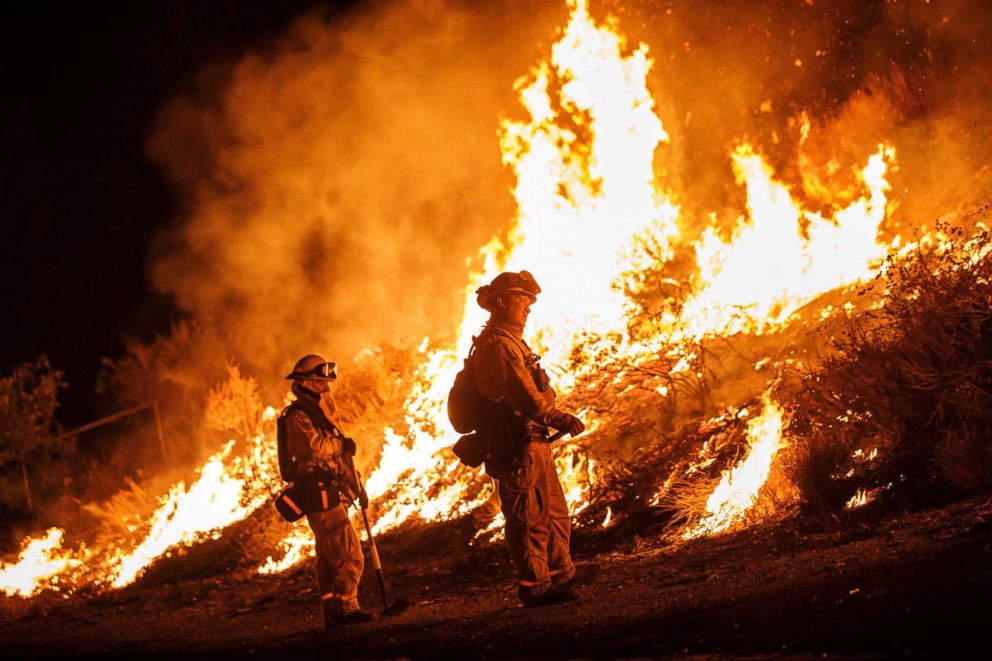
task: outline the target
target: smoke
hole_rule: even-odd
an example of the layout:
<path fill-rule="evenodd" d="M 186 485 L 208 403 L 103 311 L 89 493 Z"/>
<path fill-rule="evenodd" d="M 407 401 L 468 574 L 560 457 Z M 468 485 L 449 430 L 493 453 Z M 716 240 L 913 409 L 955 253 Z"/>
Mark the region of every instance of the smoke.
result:
<path fill-rule="evenodd" d="M 448 2 L 438 1 L 378 2 L 330 22 L 317 15 L 304 16 L 270 49 L 205 71 L 191 91 L 163 108 L 149 148 L 186 199 L 186 214 L 159 244 L 150 266 L 154 283 L 196 319 L 208 345 L 224 347 L 213 367 L 232 356 L 270 384 L 302 354 L 317 351 L 343 363 L 362 350 L 386 342 L 414 344 L 424 337 L 446 340 L 455 329 L 473 256 L 493 235 L 507 229 L 514 215 L 510 174 L 501 166 L 497 136 L 500 116 L 521 114 L 512 83 L 546 54 L 566 16 L 565 2 Z M 733 181 L 728 151 L 739 140 L 751 140 L 810 206 L 831 203 L 818 197 L 817 177 L 842 190 L 881 140 L 896 144 L 901 169 L 892 178 L 904 225 L 918 224 L 974 195 L 987 174 L 990 49 L 982 35 L 992 21 L 992 8 L 982 2 L 700 2 L 592 2 L 593 16 L 614 15 L 632 45 L 647 43 L 656 62 L 649 81 L 671 141 L 657 153 L 658 178 L 682 204 L 686 240 L 692 241 L 713 212 L 729 226 L 743 210 L 743 191 Z M 811 123 L 808 139 L 801 140 L 802 117 Z"/>
<path fill-rule="evenodd" d="M 162 238 L 150 269 L 155 286 L 170 294 L 227 353 L 265 381 L 288 371 L 297 357 L 314 351 L 343 363 L 362 350 L 388 341 L 413 343 L 452 334 L 460 310 L 471 259 L 492 234 L 505 228 L 513 214 L 510 178 L 501 166 L 497 138 L 499 114 L 514 106 L 513 80 L 539 57 L 539 44 L 564 17 L 564 6 L 551 13 L 509 2 L 486 8 L 469 3 L 379 3 L 330 23 L 316 14 L 300 19 L 269 52 L 252 54 L 230 67 L 204 72 L 195 90 L 165 107 L 149 146 L 184 195 L 188 212 L 173 232 Z"/>

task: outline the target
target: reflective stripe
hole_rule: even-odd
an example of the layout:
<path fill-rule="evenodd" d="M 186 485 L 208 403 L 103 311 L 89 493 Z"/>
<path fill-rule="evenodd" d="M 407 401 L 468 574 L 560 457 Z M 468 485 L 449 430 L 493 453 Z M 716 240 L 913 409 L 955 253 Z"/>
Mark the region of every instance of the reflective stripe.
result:
<path fill-rule="evenodd" d="M 522 580 L 518 580 L 518 584 L 525 587 L 534 587 L 544 584 L 541 582 L 537 582 Z"/>
<path fill-rule="evenodd" d="M 343 599 L 343 596 L 335 594 L 336 593 L 329 593 L 321 596 L 321 600 L 322 602 L 330 599 Z"/>
<path fill-rule="evenodd" d="M 327 491 L 323 488 L 321 491 L 322 506 L 324 510 L 328 509 L 328 500 Z"/>
<path fill-rule="evenodd" d="M 282 497 L 283 501 L 297 514 L 303 514 L 303 511 L 297 505 L 288 495 L 284 494 Z"/>

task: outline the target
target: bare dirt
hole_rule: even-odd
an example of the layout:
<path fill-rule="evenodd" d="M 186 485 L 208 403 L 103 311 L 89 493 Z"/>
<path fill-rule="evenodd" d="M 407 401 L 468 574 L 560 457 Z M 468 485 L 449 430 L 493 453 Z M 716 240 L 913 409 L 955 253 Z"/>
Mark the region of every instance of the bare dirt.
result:
<path fill-rule="evenodd" d="M 821 657 L 991 655 L 989 595 L 992 588 L 992 499 L 985 497 L 872 522 L 852 520 L 817 526 L 797 518 L 677 545 L 666 542 L 645 515 L 605 529 L 578 530 L 572 545 L 577 560 L 597 560 L 605 570 L 596 582 L 582 589 L 581 602 L 526 610 L 517 604 L 505 551 L 500 545 L 468 546 L 472 531 L 468 521 L 407 530 L 384 537 L 379 543 L 392 595 L 405 597 L 413 604 L 405 613 L 369 624 L 322 631 L 309 562 L 280 576 L 257 576 L 246 565 L 216 570 L 225 564 L 187 562 L 182 570 L 152 572 L 136 585 L 116 593 L 0 600 L 0 642 L 5 656 L 290 656 L 349 658 L 609 658 L 684 656 Z M 360 594 L 366 608 L 382 608 L 374 575 L 367 567 Z M 235 551 L 221 544 L 207 558 Z"/>

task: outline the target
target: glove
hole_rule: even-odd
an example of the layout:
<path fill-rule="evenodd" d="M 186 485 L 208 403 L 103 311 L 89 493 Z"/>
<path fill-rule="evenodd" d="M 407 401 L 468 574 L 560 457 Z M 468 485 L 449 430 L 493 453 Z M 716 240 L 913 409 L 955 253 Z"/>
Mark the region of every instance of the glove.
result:
<path fill-rule="evenodd" d="M 354 456 L 357 451 L 357 447 L 356 443 L 353 438 L 347 437 L 341 437 L 342 448 L 342 452 L 347 455 Z"/>
<path fill-rule="evenodd" d="M 359 491 L 358 498 L 359 504 L 362 509 L 366 509 L 369 504 L 369 498 L 366 491 L 363 486 Z"/>
<path fill-rule="evenodd" d="M 582 433 L 585 429 L 584 423 L 577 417 L 563 411 L 557 410 L 550 418 L 549 422 L 551 426 L 557 429 L 566 431 L 570 436 L 574 437 Z"/>

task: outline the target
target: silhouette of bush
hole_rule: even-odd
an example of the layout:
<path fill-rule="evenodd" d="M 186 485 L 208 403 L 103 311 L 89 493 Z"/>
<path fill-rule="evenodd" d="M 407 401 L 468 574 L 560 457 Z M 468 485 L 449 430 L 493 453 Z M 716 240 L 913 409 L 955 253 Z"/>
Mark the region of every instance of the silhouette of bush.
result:
<path fill-rule="evenodd" d="M 922 245 L 910 255 L 891 260 L 873 285 L 881 295 L 881 305 L 851 317 L 847 330 L 830 344 L 826 355 L 811 372 L 802 375 L 789 407 L 795 412 L 790 432 L 798 439 L 792 451 L 791 475 L 799 490 L 804 511 L 838 510 L 859 490 L 883 490 L 899 495 L 901 500 L 919 502 L 992 489 L 992 257 L 992 238 L 984 229 L 966 239 L 958 228 L 938 227 L 947 239 Z"/>

